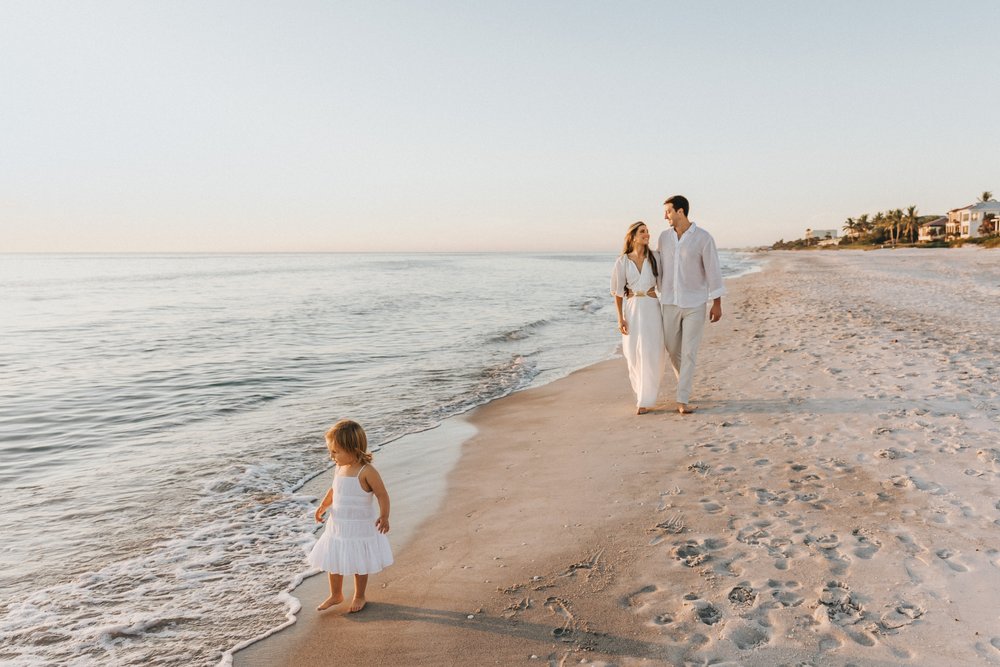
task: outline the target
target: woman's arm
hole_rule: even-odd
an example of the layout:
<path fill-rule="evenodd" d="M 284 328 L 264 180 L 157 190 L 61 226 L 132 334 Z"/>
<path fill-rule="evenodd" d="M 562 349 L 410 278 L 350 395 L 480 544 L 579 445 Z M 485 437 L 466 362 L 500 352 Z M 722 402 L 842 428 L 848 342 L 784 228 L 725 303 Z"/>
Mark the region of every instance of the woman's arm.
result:
<path fill-rule="evenodd" d="M 624 267 L 624 255 L 620 255 L 611 273 L 611 294 L 614 296 L 618 318 L 618 327 L 622 334 L 627 335 L 628 331 L 627 323 L 624 318 L 622 307 L 623 301 L 626 295 L 627 287 L 627 282 Z"/>
<path fill-rule="evenodd" d="M 628 335 L 628 326 L 623 314 L 623 297 L 621 296 L 615 295 L 615 301 L 618 318 L 618 327 L 623 335 Z"/>

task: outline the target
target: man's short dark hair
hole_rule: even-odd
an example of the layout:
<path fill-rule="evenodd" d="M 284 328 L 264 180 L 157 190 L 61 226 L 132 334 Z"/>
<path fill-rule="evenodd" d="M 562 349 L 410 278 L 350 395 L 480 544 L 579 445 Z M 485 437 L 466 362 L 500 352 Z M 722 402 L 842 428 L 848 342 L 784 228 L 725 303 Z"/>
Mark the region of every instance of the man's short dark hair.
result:
<path fill-rule="evenodd" d="M 679 195 L 675 195 L 670 197 L 664 202 L 664 206 L 671 204 L 675 210 L 682 210 L 685 216 L 689 216 L 689 202 L 686 197 Z"/>

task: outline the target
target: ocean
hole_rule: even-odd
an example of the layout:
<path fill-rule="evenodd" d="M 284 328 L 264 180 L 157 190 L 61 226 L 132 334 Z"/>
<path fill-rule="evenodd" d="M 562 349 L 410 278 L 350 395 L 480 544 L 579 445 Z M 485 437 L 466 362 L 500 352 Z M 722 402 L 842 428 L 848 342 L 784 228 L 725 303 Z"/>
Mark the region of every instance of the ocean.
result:
<path fill-rule="evenodd" d="M 513 391 L 552 381 L 617 353 L 620 341 L 608 287 L 613 254 L 518 254 L 0 255 L 0 615 L 0 661 L 21 665 L 218 665 L 232 647 L 283 623 L 294 600 L 285 592 L 307 572 L 303 556 L 314 540 L 313 497 L 298 493 L 304 482 L 330 467 L 322 433 L 340 417 L 362 422 L 376 450 Z M 724 274 L 732 277 L 755 269 L 753 254 L 721 252 Z"/>

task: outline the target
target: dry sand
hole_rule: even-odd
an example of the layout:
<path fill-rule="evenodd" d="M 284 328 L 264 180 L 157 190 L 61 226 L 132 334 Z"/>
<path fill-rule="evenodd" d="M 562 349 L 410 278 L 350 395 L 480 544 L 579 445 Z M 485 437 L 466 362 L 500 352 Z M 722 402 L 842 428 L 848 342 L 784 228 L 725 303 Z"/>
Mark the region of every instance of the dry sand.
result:
<path fill-rule="evenodd" d="M 294 592 L 305 605 L 296 625 L 235 655 L 235 665 L 568 665 L 1000 665 L 1000 306 L 1000 251 L 960 250 L 771 253 L 766 270 L 729 283 L 723 322 L 707 327 L 694 388 L 700 412 L 682 417 L 671 410 L 672 381 L 664 382 L 659 410 L 636 417 L 622 359 L 593 366 L 552 384 L 495 401 L 469 416 L 479 432 L 463 444 L 460 459 L 448 474 L 444 502 L 415 530 L 390 569 L 371 578 L 368 608 L 358 614 L 311 611 L 325 595 L 325 577 L 314 577 Z M 394 493 L 394 529 L 401 524 L 395 510 L 408 500 Z"/>

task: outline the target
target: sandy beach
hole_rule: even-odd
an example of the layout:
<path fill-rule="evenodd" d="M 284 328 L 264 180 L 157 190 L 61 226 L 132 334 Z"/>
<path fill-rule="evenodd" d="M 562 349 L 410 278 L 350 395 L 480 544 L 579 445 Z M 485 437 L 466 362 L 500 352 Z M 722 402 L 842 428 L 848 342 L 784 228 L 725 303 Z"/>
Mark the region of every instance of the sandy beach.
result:
<path fill-rule="evenodd" d="M 294 625 L 235 654 L 235 666 L 366 665 L 1000 665 L 1000 366 L 1000 251 L 965 249 L 769 253 L 765 270 L 728 282 L 724 320 L 706 328 L 695 384 L 696 415 L 680 416 L 672 409 L 673 378 L 665 381 L 656 411 L 636 417 L 623 359 L 605 361 L 561 380 L 490 403 L 466 416 L 469 426 L 451 427 L 465 442 L 426 454 L 441 465 L 437 492 L 418 483 L 393 485 L 392 466 L 380 465 L 392 496 L 396 563 L 369 583 L 369 606 L 356 615 L 339 608 L 319 614 L 313 609 L 326 595 L 325 576 L 312 577 L 292 593 L 304 605 Z"/>

